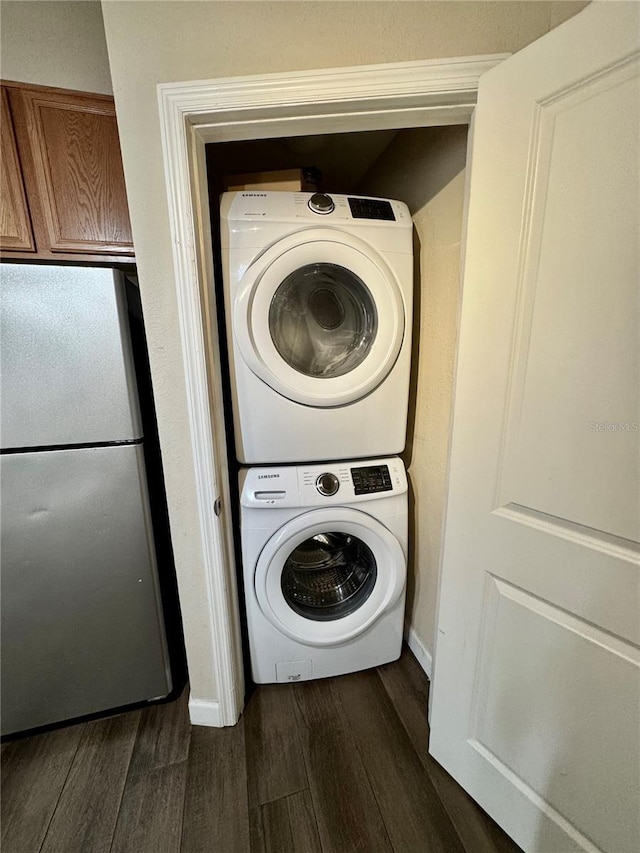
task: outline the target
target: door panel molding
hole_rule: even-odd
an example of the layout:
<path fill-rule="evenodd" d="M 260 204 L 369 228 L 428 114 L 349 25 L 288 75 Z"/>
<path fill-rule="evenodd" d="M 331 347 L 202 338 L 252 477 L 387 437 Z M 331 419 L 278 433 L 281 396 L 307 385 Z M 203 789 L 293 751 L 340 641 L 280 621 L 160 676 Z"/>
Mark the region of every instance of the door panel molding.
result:
<path fill-rule="evenodd" d="M 510 502 L 493 510 L 493 514 L 514 522 L 536 528 L 550 535 L 558 536 L 576 544 L 587 547 L 629 562 L 640 567 L 640 547 L 636 542 L 579 524 L 570 520 L 547 514 L 535 509 Z"/>
<path fill-rule="evenodd" d="M 532 788 L 528 785 L 489 749 L 477 740 L 469 740 L 470 747 L 475 750 L 479 758 L 493 766 L 498 774 L 506 779 L 550 821 L 555 826 L 562 832 L 564 837 L 569 837 L 575 846 L 570 849 L 564 846 L 562 852 L 570 853 L 574 850 L 589 853 L 601 853 L 600 848 L 596 847 L 588 838 L 581 833 L 559 812 L 554 808 Z M 527 830 L 534 835 L 538 829 L 529 816 Z M 550 846 L 545 849 L 554 850 L 559 848 Z M 521 818 L 526 821 L 527 817 L 525 813 Z M 555 836 L 552 844 L 557 844 Z"/>
<path fill-rule="evenodd" d="M 531 141 L 527 165 L 518 261 L 516 296 L 516 316 L 508 380 L 508 388 L 496 487 L 495 506 L 510 505 L 525 505 L 530 511 L 553 517 L 553 510 L 525 501 L 517 483 L 518 443 L 521 432 L 531 353 L 531 342 L 538 291 L 540 263 L 544 237 L 544 219 L 547 207 L 549 182 L 553 161 L 557 122 L 560 115 L 618 86 L 637 80 L 640 51 L 634 51 L 625 58 L 566 86 L 535 104 L 531 120 Z M 637 411 L 629 400 L 627 426 L 630 434 L 638 429 Z M 588 529 L 597 529 L 595 525 L 581 524 L 578 518 L 561 520 Z M 637 506 L 630 509 L 629 516 L 638 519 L 640 510 Z M 633 434 L 627 437 L 628 452 L 632 454 Z M 603 535 L 615 535 L 614 530 L 603 531 Z M 627 529 L 632 529 L 633 523 L 627 522 Z"/>
<path fill-rule="evenodd" d="M 488 573 L 485 582 L 481 635 L 471 709 L 469 744 L 501 772 L 509 771 L 509 778 L 528 798 L 546 799 L 545 813 L 577 839 L 581 839 L 588 851 L 598 835 L 608 805 L 606 793 L 614 787 L 621 814 L 632 814 L 635 801 L 636 757 L 632 749 L 621 755 L 620 743 L 631 743 L 640 723 L 640 708 L 634 700 L 640 667 L 640 647 L 615 635 L 514 584 Z M 537 692 L 533 708 L 529 692 L 513 690 L 513 678 L 544 683 L 546 688 Z M 564 720 L 562 735 L 541 743 L 535 733 L 539 726 L 551 730 L 556 719 Z M 612 706 L 620 704 L 629 709 L 618 730 L 606 726 Z M 584 822 L 584 802 L 592 802 L 586 822 L 591 825 L 587 834 L 578 830 L 571 818 L 571 811 Z M 624 829 L 611 849 L 624 850 Z M 520 626 L 520 643 L 513 644 L 513 625 Z M 593 692 L 597 687 L 607 695 L 593 702 Z M 585 721 L 583 726 L 571 726 L 576 717 Z M 556 679 L 547 677 L 557 670 L 564 677 Z M 560 798 L 564 803 L 564 812 L 554 804 Z M 598 842 L 607 850 L 605 835 Z M 576 705 L 577 695 L 584 701 Z"/>

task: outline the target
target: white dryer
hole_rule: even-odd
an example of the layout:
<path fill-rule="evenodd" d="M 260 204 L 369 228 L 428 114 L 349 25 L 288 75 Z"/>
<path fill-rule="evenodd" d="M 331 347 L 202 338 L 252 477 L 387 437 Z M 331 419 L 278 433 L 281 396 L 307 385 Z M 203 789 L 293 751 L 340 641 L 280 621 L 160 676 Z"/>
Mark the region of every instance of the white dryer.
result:
<path fill-rule="evenodd" d="M 257 684 L 314 679 L 357 671 L 398 659 L 401 649 L 405 600 L 408 514 L 406 472 L 399 457 L 318 465 L 254 468 L 240 471 L 242 557 L 252 675 Z"/>
<path fill-rule="evenodd" d="M 412 221 L 406 204 L 396 201 L 337 195 L 248 191 L 223 194 L 221 204 L 221 238 L 226 319 L 237 458 L 241 463 L 281 463 L 385 455 L 401 452 L 405 445 L 410 368 L 413 277 Z"/>

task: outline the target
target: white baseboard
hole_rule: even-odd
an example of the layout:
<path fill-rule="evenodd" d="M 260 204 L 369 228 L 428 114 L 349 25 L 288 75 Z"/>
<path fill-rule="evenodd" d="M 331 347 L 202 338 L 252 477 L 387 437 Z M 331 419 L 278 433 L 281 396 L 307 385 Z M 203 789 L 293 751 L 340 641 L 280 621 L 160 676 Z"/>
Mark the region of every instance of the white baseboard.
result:
<path fill-rule="evenodd" d="M 223 727 L 221 714 L 220 703 L 216 701 L 209 701 L 190 698 L 188 703 L 190 720 L 192 725 L 213 727 Z"/>
<path fill-rule="evenodd" d="M 432 656 L 413 627 L 409 626 L 405 626 L 405 639 L 410 649 L 414 655 L 417 661 L 429 679 L 431 681 L 432 671 Z"/>

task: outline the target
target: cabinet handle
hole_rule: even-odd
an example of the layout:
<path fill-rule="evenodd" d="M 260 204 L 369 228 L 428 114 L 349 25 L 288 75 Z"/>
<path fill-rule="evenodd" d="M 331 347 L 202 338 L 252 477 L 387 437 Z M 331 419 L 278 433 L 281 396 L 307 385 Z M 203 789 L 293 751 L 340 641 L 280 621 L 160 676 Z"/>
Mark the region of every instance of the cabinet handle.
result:
<path fill-rule="evenodd" d="M 216 517 L 220 517 L 222 510 L 222 502 L 220 497 L 219 497 L 215 499 L 214 504 L 214 513 Z"/>

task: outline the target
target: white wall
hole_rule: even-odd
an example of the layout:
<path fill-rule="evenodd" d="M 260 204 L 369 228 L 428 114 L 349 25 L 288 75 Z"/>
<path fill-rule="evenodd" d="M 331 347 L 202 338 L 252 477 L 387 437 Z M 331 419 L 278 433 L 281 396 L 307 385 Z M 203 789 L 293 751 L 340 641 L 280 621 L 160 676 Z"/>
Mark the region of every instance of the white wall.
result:
<path fill-rule="evenodd" d="M 94 93 L 111 94 L 112 90 L 106 42 L 100 2 L 85 0 L 37 0 L 2 0 L 0 7 L 0 73 L 3 79 L 72 89 Z"/>
<path fill-rule="evenodd" d="M 210 637 L 206 627 L 206 604 L 201 547 L 198 536 L 192 449 L 189 436 L 181 345 L 179 336 L 156 91 L 157 83 L 279 71 L 514 51 L 548 31 L 563 16 L 570 16 L 584 4 L 536 2 L 240 2 L 124 2 L 104 0 L 103 11 L 120 134 L 156 399 L 193 697 L 215 702 L 218 690 L 212 674 Z"/>
<path fill-rule="evenodd" d="M 369 194 L 399 198 L 407 203 L 412 214 L 417 241 L 416 286 L 416 321 L 414 325 L 414 363 L 407 447 L 404 456 L 411 484 L 410 556 L 407 601 L 407 620 L 420 646 L 432 655 L 436 616 L 436 600 L 446 482 L 458 315 L 460 303 L 460 259 L 466 167 L 467 127 L 445 127 L 402 130 L 361 181 L 360 186 Z"/>

